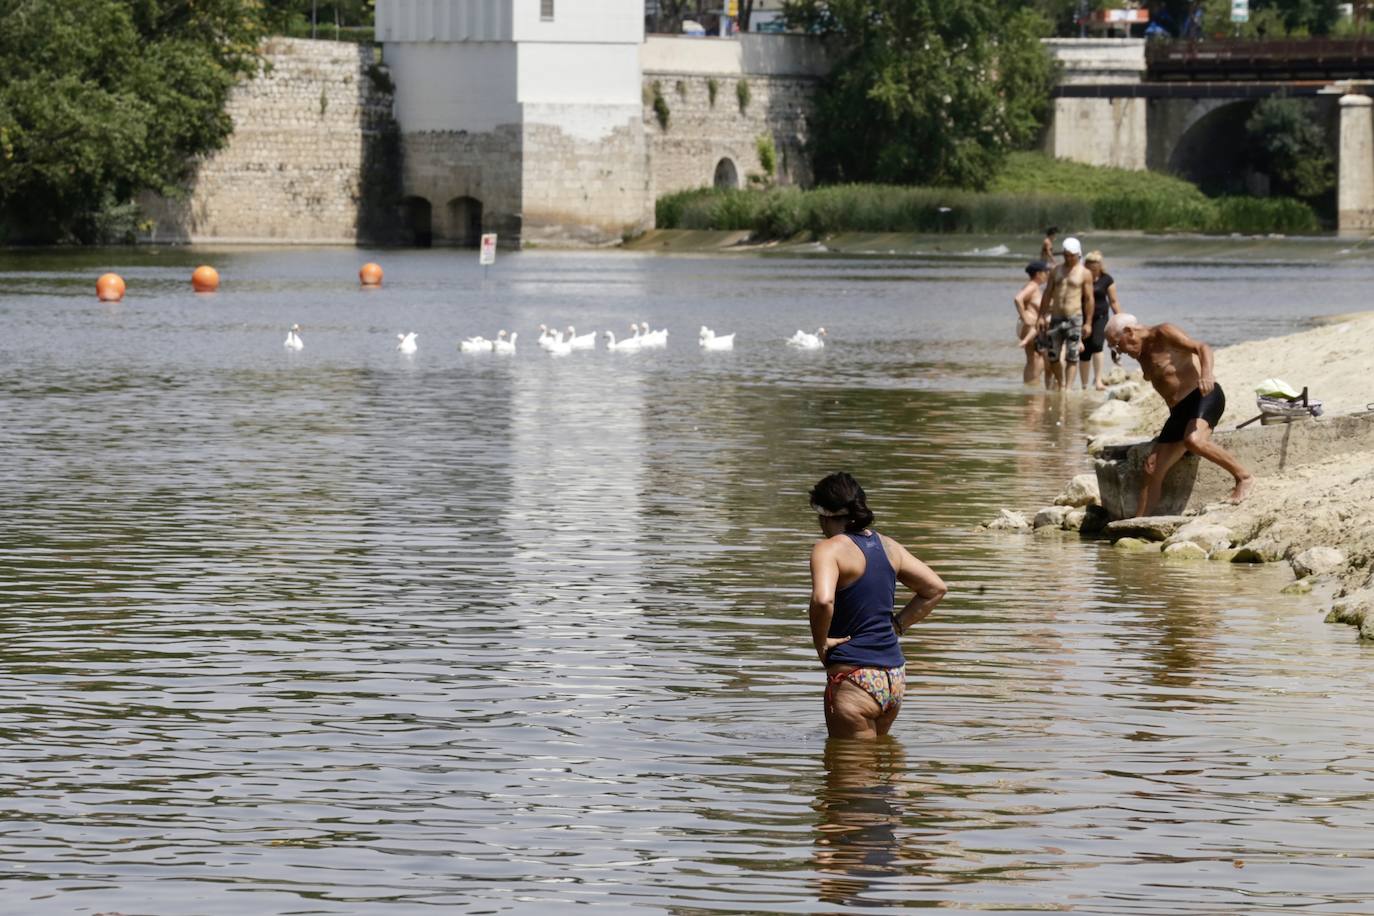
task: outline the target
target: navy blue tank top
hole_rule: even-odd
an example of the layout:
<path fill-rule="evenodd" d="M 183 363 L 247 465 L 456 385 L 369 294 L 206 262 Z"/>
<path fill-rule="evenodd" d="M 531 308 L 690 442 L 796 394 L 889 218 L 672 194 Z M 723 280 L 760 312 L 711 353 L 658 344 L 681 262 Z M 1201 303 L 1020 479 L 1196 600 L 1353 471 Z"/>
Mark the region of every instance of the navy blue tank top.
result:
<path fill-rule="evenodd" d="M 863 573 L 856 581 L 836 591 L 834 615 L 827 635 L 831 638 L 850 636 L 850 641 L 834 648 L 826 657 L 826 664 L 843 664 L 861 667 L 895 668 L 904 665 L 904 658 L 892 620 L 895 602 L 896 573 L 888 559 L 879 534 L 873 532 L 867 535 L 846 533 L 865 555 L 866 565 Z"/>

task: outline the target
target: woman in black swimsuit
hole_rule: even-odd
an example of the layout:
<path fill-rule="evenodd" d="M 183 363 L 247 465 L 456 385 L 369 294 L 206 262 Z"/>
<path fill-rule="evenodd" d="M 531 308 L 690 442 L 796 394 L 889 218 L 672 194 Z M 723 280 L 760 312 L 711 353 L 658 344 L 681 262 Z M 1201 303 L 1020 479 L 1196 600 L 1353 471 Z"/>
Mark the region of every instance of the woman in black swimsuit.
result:
<path fill-rule="evenodd" d="M 1095 389 L 1102 390 L 1106 387 L 1102 380 L 1104 361 L 1105 329 L 1111 314 L 1122 312 L 1117 295 L 1114 279 L 1105 272 L 1101 251 L 1094 250 L 1085 255 L 1084 264 L 1093 277 L 1094 309 L 1090 334 L 1085 331 L 1084 339 L 1085 346 L 1079 361 L 1081 385 L 1085 390 L 1088 386 L 1090 367 Z"/>

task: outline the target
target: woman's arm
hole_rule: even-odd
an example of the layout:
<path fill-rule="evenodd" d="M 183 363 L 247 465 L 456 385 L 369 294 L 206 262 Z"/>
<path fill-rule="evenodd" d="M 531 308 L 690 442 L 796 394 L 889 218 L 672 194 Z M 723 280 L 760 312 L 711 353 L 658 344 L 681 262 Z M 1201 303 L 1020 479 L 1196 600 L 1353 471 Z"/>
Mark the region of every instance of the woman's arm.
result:
<path fill-rule="evenodd" d="M 903 608 L 894 615 L 894 626 L 899 636 L 908 628 L 926 618 L 947 594 L 948 588 L 942 579 L 929 567 L 913 555 L 898 543 L 900 562 L 897 571 L 897 579 L 914 592 L 913 596 Z"/>
<path fill-rule="evenodd" d="M 824 665 L 827 653 L 835 646 L 850 640 L 848 636 L 832 639 L 827 637 L 834 612 L 834 602 L 839 573 L 838 563 L 833 546 L 827 541 L 820 541 L 813 548 L 810 563 L 812 586 L 809 615 L 813 644 L 820 660 Z"/>
<path fill-rule="evenodd" d="M 1122 309 L 1118 298 L 1115 284 L 1114 282 L 1108 285 L 1107 291 L 1109 299 L 1110 308 L 1113 313 L 1121 313 Z"/>

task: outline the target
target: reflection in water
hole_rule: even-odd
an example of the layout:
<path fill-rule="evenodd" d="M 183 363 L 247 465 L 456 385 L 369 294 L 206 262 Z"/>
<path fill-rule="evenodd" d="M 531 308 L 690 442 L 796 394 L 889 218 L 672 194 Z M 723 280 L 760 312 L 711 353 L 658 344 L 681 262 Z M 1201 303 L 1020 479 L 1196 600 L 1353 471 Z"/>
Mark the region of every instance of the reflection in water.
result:
<path fill-rule="evenodd" d="M 907 758 L 900 741 L 890 736 L 871 741 L 835 738 L 827 739 L 824 755 L 825 779 L 815 804 L 818 820 L 815 830 L 815 870 L 819 873 L 817 898 L 826 903 L 844 906 L 879 905 L 879 899 L 864 899 L 868 892 L 880 890 L 883 881 L 906 871 L 901 837 L 909 790 L 904 785 Z M 896 900 L 887 905 L 901 905 Z"/>
<path fill-rule="evenodd" d="M 216 252 L 226 291 L 211 299 L 190 295 L 184 277 L 204 252 L 5 254 L 0 345 L 0 736 L 0 858 L 8 910 L 45 911 L 348 913 L 422 909 L 560 912 L 576 905 L 695 913 L 919 906 L 1181 913 L 1291 908 L 1368 912 L 1374 734 L 1349 697 L 1369 685 L 1369 660 L 1345 629 L 1326 627 L 1266 569 L 1164 564 L 1067 539 L 974 533 L 999 508 L 1043 506 L 1087 462 L 1081 448 L 1093 396 L 1025 393 L 1003 320 L 1011 261 L 674 258 L 541 253 L 508 255 L 489 279 L 450 252 Z M 865 481 L 880 530 L 909 545 L 948 579 L 951 597 L 904 639 L 909 688 L 891 741 L 824 744 L 821 673 L 806 636 L 807 552 L 817 533 L 805 492 L 820 475 L 842 467 Z M 1138 302 L 1188 302 L 1196 281 L 1239 283 L 1266 333 L 1291 329 L 1316 298 L 1362 300 L 1369 270 L 1198 266 L 1136 273 L 1119 257 L 1115 276 Z M 647 319 L 678 334 L 654 354 L 581 353 L 556 361 L 525 340 L 532 326 L 551 319 L 587 330 Z M 522 331 L 520 352 L 503 360 L 458 354 L 458 338 L 503 327 Z M 115 308 L 93 302 L 88 272 L 127 257 L 130 296 Z M 797 325 L 832 329 L 825 351 L 796 353 L 780 343 Z M 701 323 L 739 333 L 734 352 L 701 354 L 693 333 Z M 1214 341 L 1238 332 L 1233 308 L 1188 319 Z M 389 284 L 365 295 L 355 286 L 358 258 L 383 261 Z M 303 352 L 283 353 L 281 334 L 294 321 L 308 330 Z M 420 352 L 401 360 L 394 334 L 418 331 Z"/>

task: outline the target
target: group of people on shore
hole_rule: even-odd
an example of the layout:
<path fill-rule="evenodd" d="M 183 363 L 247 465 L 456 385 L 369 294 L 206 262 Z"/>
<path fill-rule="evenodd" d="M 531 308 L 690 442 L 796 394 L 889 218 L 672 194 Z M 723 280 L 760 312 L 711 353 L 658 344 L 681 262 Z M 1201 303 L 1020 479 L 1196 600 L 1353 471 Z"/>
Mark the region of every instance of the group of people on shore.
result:
<path fill-rule="evenodd" d="M 1015 298 L 1018 340 L 1026 352 L 1025 382 L 1033 385 L 1043 372 L 1046 387 L 1066 389 L 1072 385 L 1075 363 L 1082 387 L 1087 389 L 1090 371 L 1095 389 L 1103 389 L 1103 349 L 1131 357 L 1171 411 L 1145 459 L 1136 516 L 1152 515 L 1161 502 L 1164 479 L 1188 452 L 1214 463 L 1234 477 L 1231 502 L 1244 501 L 1254 484 L 1254 476 L 1211 436 L 1225 410 L 1225 395 L 1215 379 L 1213 349 L 1169 322 L 1147 327 L 1122 310 L 1111 275 L 1105 272 L 1100 251 L 1084 256 L 1077 238 L 1064 239 L 1061 264 L 1054 261 L 1053 242 L 1058 229 L 1048 229 L 1039 259 L 1026 266 L 1028 281 Z M 817 516 L 823 537 L 811 549 L 810 629 L 816 653 L 827 674 L 823 710 L 831 737 L 874 738 L 889 734 L 905 693 L 906 673 L 900 638 L 907 629 L 927 618 L 948 591 L 942 578 L 901 544 L 873 529 L 874 516 L 862 486 L 848 473 L 838 472 L 821 479 L 810 493 L 810 506 Z M 900 583 L 913 593 L 908 601 L 897 609 L 896 586 Z"/>
<path fill-rule="evenodd" d="M 1026 357 L 1022 381 L 1034 385 L 1042 377 L 1047 390 L 1072 388 L 1075 365 L 1082 389 L 1088 389 L 1090 379 L 1095 390 L 1104 390 L 1106 328 L 1109 317 L 1122 311 L 1113 276 L 1106 272 L 1102 252 L 1094 250 L 1084 256 L 1079 239 L 1071 237 L 1065 239 L 1061 251 L 1063 262 L 1056 263 L 1053 246 L 1058 227 L 1047 228 L 1039 258 L 1026 266 L 1027 281 L 1013 299 L 1017 317 L 1016 338 Z"/>

